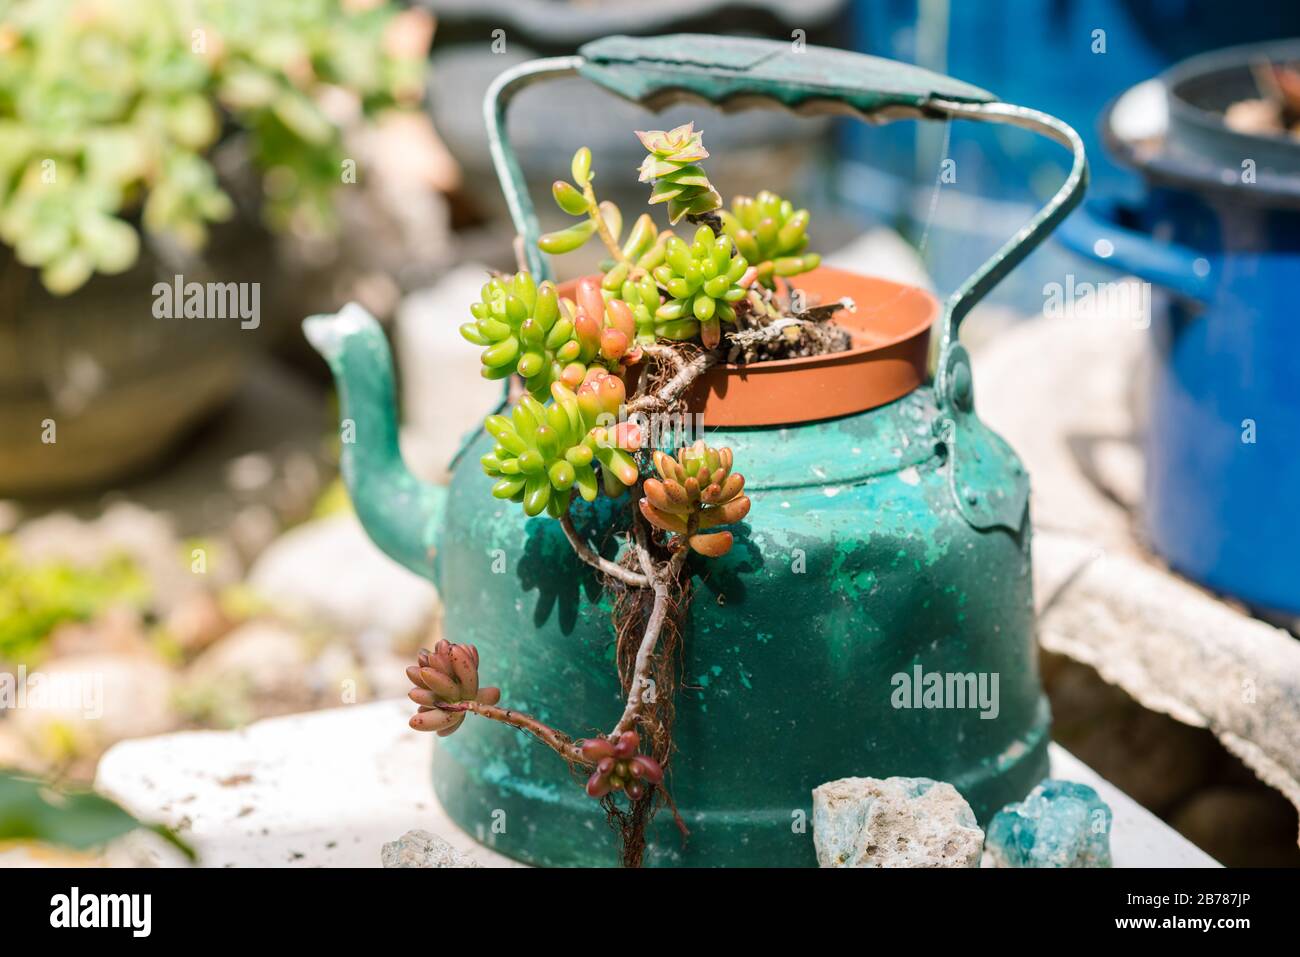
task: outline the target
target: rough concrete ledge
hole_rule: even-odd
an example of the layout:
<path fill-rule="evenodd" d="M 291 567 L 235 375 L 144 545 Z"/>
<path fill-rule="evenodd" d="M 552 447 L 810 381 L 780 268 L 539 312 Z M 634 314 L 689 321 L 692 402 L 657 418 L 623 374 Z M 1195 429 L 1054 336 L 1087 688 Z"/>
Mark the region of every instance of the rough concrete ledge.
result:
<path fill-rule="evenodd" d="M 1092 666 L 1106 680 L 1118 686 L 1144 706 L 1194 726 L 1207 728 L 1265 782 L 1282 792 L 1300 811 L 1300 643 L 1286 631 L 1249 617 L 1164 570 L 1126 556 L 1100 552 L 1094 543 L 1068 533 L 1041 531 L 1034 540 L 1034 565 L 1040 609 L 1039 640 L 1043 647 Z"/>

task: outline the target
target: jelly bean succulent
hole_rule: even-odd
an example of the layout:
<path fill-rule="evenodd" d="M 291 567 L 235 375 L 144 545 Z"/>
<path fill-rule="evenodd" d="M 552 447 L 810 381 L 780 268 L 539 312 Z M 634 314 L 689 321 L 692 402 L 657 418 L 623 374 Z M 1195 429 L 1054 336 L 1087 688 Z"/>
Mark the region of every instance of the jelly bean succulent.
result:
<path fill-rule="evenodd" d="M 408 677 L 416 687 L 407 696 L 419 706 L 419 712 L 411 720 L 411 726 L 419 730 L 434 731 L 441 736 L 448 736 L 456 731 L 464 721 L 465 712 L 442 710 L 438 706 L 471 701 L 490 706 L 497 704 L 501 696 L 500 688 L 480 687 L 478 678 L 479 656 L 476 646 L 439 640 L 432 650 L 421 650 L 416 664 L 407 668 Z"/>
<path fill-rule="evenodd" d="M 649 201 L 651 205 L 667 203 L 669 222 L 674 225 L 688 215 L 704 215 L 722 207 L 721 196 L 710 182 L 699 162 L 709 156 L 702 143 L 702 131 L 696 131 L 692 122 L 668 131 L 637 131 L 636 135 L 648 152 L 639 170 L 639 182 L 654 183 Z"/>
<path fill-rule="evenodd" d="M 579 221 L 539 239 L 542 252 L 572 252 L 596 235 L 608 254 L 599 275 L 579 279 L 568 299 L 549 280 L 537 284 L 526 270 L 487 281 L 460 334 L 481 348 L 482 375 L 510 381 L 509 411 L 488 416 L 484 424 L 493 446 L 480 460 L 496 499 L 521 505 L 525 516 L 554 519 L 577 558 L 593 568 L 613 595 L 614 659 L 626 698 L 622 715 L 607 734 L 576 741 L 520 710 L 499 706 L 500 691 L 478 686 L 478 654 L 473 646 L 440 642 L 408 670 L 419 709 L 410 726 L 446 735 L 458 730 L 469 712 L 515 727 L 556 751 L 571 767 L 585 769 L 587 794 L 598 800 L 621 839 L 624 864 L 639 864 L 647 825 L 666 796 L 679 648 L 695 564 L 727 554 L 751 505 L 731 449 L 697 442 L 651 449 L 644 415 L 689 412 L 690 385 L 722 358 L 723 326 L 745 326 L 728 334 L 734 343 L 773 330 L 784 341 L 790 326 L 804 321 L 782 297 L 775 279 L 816 267 L 817 257 L 806 252 L 808 214 L 768 192 L 738 202 L 720 217 L 721 199 L 699 163 L 708 157 L 699 131 L 689 124 L 672 130 L 637 133 L 649 153 L 640 169 L 642 182 L 653 182 L 650 205 L 666 204 L 670 225 L 686 221 L 695 228 L 689 241 L 642 213 L 624 237 L 622 212 L 595 195 L 591 152 L 583 147 L 572 156 L 570 180 L 556 180 L 551 191 L 558 208 Z M 580 533 L 572 517 L 602 495 L 615 500 L 631 490 L 622 541 L 603 535 L 602 544 L 617 543 L 616 558 L 607 558 Z"/>
<path fill-rule="evenodd" d="M 96 273 L 122 273 L 138 259 L 140 228 L 194 250 L 204 245 L 210 224 L 231 218 L 235 207 L 219 181 L 210 154 L 218 142 L 244 130 L 247 154 L 263 177 L 262 213 L 272 229 L 321 232 L 333 227 L 333 198 L 344 157 L 341 131 L 325 103 L 346 98 L 363 117 L 394 105 L 415 105 L 420 97 L 432 20 L 423 11 L 401 10 L 388 1 L 304 0 L 287 5 L 248 0 L 10 0 L 0 18 L 0 239 L 57 294 L 72 293 Z"/>
<path fill-rule="evenodd" d="M 537 516 L 544 512 L 557 519 L 566 513 L 575 491 L 590 503 L 598 494 L 597 464 L 606 494 L 616 498 L 638 481 L 639 469 L 627 449 L 640 439 L 627 424 L 615 425 L 613 420 L 626 395 L 622 381 L 615 376 L 596 372 L 574 393 L 563 383 L 552 383 L 552 401 L 544 405 L 530 394 L 522 396 L 509 415 L 489 415 L 484 426 L 495 442 L 494 448 L 479 460 L 487 476 L 497 479 L 491 490 L 494 497 L 521 503 L 526 515 Z"/>
<path fill-rule="evenodd" d="M 644 496 L 639 502 L 641 513 L 651 525 L 673 535 L 673 548 L 689 547 L 695 552 L 710 557 L 720 557 L 731 549 L 735 538 L 730 531 L 708 531 L 719 526 L 734 524 L 744 519 L 750 508 L 750 499 L 743 494 L 744 477 L 732 472 L 733 454 L 730 448 L 712 449 L 701 440 L 671 456 L 657 450 L 653 456 L 655 470 L 659 477 L 646 479 L 643 486 Z"/>
<path fill-rule="evenodd" d="M 635 345 L 635 319 L 629 306 L 622 301 L 606 302 L 597 279 L 585 279 L 578 291 L 578 302 L 560 298 L 553 282 L 535 283 L 530 273 L 522 271 L 511 277 L 493 277 L 482 288 L 480 300 L 469 308 L 475 320 L 461 325 L 460 335 L 473 344 L 485 347 L 481 355 L 481 374 L 487 379 L 503 379 L 518 373 L 532 395 L 545 398 L 556 381 L 577 389 L 592 368 L 616 371 L 640 357 Z"/>
<path fill-rule="evenodd" d="M 706 348 L 716 348 L 721 338 L 720 323 L 735 323 L 736 316 L 733 304 L 743 299 L 754 277 L 745 258 L 733 250 L 732 240 L 724 234 L 716 235 L 708 225 L 700 225 L 690 245 L 674 235 L 665 243 L 665 261 L 653 270 L 654 280 L 668 292 L 669 300 L 658 307 L 655 313 L 655 332 L 658 337 L 676 340 L 692 339 L 698 334 Z"/>
<path fill-rule="evenodd" d="M 639 735 L 634 731 L 625 731 L 614 742 L 604 738 L 589 739 L 578 742 L 578 747 L 584 758 L 596 765 L 588 780 L 585 788 L 590 797 L 601 798 L 613 791 L 623 790 L 634 800 L 643 796 L 646 784 L 659 785 L 663 779 L 662 765 L 651 757 L 637 753 L 640 745 Z"/>
<path fill-rule="evenodd" d="M 721 214 L 725 232 L 734 241 L 736 248 L 756 269 L 756 278 L 766 287 L 773 288 L 776 277 L 788 277 L 812 270 L 820 264 L 820 255 L 804 252 L 810 241 L 806 231 L 811 217 L 807 209 L 795 210 L 792 203 L 769 191 L 762 191 L 756 197 L 738 196 L 733 201 L 732 210 Z"/>
<path fill-rule="evenodd" d="M 581 221 L 567 228 L 542 235 L 537 243 L 543 251 L 553 254 L 570 252 L 579 248 L 599 232 L 607 245 L 616 246 L 622 227 L 622 216 L 617 206 L 610 202 L 598 202 L 593 189 L 594 172 L 591 167 L 591 152 L 584 146 L 574 154 L 571 163 L 573 182 L 558 180 L 553 183 L 552 194 L 557 206 L 568 215 L 583 217 Z"/>

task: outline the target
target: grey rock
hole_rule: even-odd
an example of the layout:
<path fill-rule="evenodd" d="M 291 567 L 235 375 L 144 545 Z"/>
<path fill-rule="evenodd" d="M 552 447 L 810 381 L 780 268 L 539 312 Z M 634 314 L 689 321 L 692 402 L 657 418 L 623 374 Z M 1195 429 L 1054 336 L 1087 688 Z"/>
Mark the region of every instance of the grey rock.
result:
<path fill-rule="evenodd" d="M 969 805 L 951 784 L 924 778 L 892 777 L 887 779 L 865 778 L 845 778 L 823 784 L 813 790 L 813 832 L 818 864 L 824 867 L 978 868 L 984 836 Z"/>
<path fill-rule="evenodd" d="M 340 679 L 356 675 L 355 667 L 341 674 L 335 664 L 328 660 L 335 646 L 314 647 L 316 643 L 274 621 L 252 620 L 234 629 L 203 651 L 186 670 L 178 691 L 177 704 L 192 720 L 231 728 L 268 715 L 283 714 L 343 703 Z"/>
<path fill-rule="evenodd" d="M 442 839 L 424 830 L 413 830 L 405 833 L 398 840 L 384 844 L 381 853 L 382 866 L 386 868 L 477 868 L 481 865 L 458 851 Z"/>
<path fill-rule="evenodd" d="M 137 654 L 102 653 L 71 655 L 49 661 L 26 674 L 25 706 L 12 709 L 6 721 L 39 759 L 58 759 L 66 752 L 76 757 L 94 756 L 117 741 L 160 734 L 178 728 L 181 719 L 171 703 L 175 682 L 172 671 L 155 657 Z"/>
<path fill-rule="evenodd" d="M 258 695 L 282 697 L 298 697 L 303 693 L 304 671 L 311 659 L 304 641 L 298 634 L 272 622 L 251 621 L 231 631 L 198 656 L 188 669 L 187 679 L 191 682 L 241 686 Z"/>
<path fill-rule="evenodd" d="M 355 516 L 349 513 L 327 517 L 301 525 L 276 540 L 254 563 L 247 584 L 278 611 L 289 616 L 329 626 L 345 634 L 355 634 L 373 628 L 394 639 L 423 632 L 438 606 L 438 597 L 433 585 L 389 559 L 369 540 Z"/>

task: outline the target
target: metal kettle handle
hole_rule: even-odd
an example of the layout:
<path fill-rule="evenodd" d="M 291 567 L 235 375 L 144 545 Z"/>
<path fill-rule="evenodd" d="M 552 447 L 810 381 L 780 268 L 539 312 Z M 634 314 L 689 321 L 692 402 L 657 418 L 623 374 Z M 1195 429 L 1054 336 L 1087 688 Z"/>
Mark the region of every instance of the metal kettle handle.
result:
<path fill-rule="evenodd" d="M 901 118 L 943 120 L 956 118 L 1018 126 L 1042 134 L 1073 151 L 1073 166 L 1065 181 L 1043 208 L 948 298 L 941 322 L 936 388 L 941 407 L 967 410 L 973 401 L 969 361 L 957 338 L 958 326 L 972 307 L 1049 235 L 1081 199 L 1087 183 L 1087 161 L 1081 137 L 1064 121 L 1031 109 L 998 102 L 992 94 L 971 85 L 908 64 L 861 54 L 782 41 L 686 34 L 641 38 L 614 36 L 588 43 L 574 56 L 533 60 L 498 75 L 486 94 L 484 108 L 492 157 L 517 231 L 522 238 L 529 267 L 538 278 L 550 277 L 549 264 L 535 243 L 541 231 L 519 164 L 506 134 L 506 110 L 511 99 L 523 88 L 550 77 L 578 74 L 631 101 L 656 110 L 684 98 L 702 99 L 727 111 L 772 105 L 803 113 L 845 112 L 877 124 Z"/>

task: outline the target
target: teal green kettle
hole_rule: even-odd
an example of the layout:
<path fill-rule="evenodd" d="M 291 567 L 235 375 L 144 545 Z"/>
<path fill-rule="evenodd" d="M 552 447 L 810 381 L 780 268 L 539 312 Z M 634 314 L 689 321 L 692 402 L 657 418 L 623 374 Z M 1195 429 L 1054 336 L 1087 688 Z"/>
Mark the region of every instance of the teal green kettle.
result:
<path fill-rule="evenodd" d="M 703 414 L 709 444 L 731 446 L 746 476 L 752 508 L 728 554 L 693 565 L 694 595 L 685 627 L 669 788 L 690 834 L 685 840 L 668 813 L 655 819 L 645 860 L 649 866 L 813 866 L 811 789 L 844 776 L 925 776 L 953 783 L 983 821 L 1004 804 L 1021 798 L 1046 775 L 1050 717 L 1036 669 L 1027 474 L 1011 449 L 977 418 L 969 358 L 955 335 L 969 308 L 1051 231 L 1080 199 L 1088 175 L 1082 145 L 1074 130 L 1048 115 L 1002 103 L 980 89 L 900 63 L 839 51 L 752 39 L 668 35 L 649 39 L 611 37 L 585 45 L 578 55 L 533 61 L 507 71 L 490 88 L 485 109 L 496 167 L 535 276 L 551 275 L 536 245 L 538 223 L 504 130 L 507 103 L 518 90 L 541 79 L 574 73 L 652 109 L 685 97 L 730 108 L 766 104 L 803 112 L 834 110 L 874 121 L 909 118 L 1008 123 L 1047 135 L 1073 152 L 1073 169 L 1050 202 L 934 315 L 940 342 L 936 374 L 885 402 L 820 420 L 718 425 Z M 557 522 L 492 498 L 477 461 L 492 445 L 482 433 L 462 448 L 447 487 L 421 483 L 399 457 L 391 356 L 380 328 L 362 309 L 306 320 L 306 334 L 336 375 L 345 430 L 341 468 L 358 515 L 373 540 L 394 559 L 438 584 L 447 638 L 479 646 L 483 681 L 501 687 L 504 701 L 578 737 L 612 726 L 624 704 L 614 665 L 611 605 L 590 568 L 576 559 Z M 616 837 L 565 763 L 529 737 L 495 722 L 471 719 L 456 735 L 435 741 L 434 791 L 453 820 L 474 838 L 513 858 L 539 865 L 612 865 L 618 861 Z M 613 556 L 622 508 L 604 499 L 572 506 L 577 528 Z M 887 375 L 889 362 L 864 363 L 863 376 Z M 778 369 L 768 371 L 768 389 L 784 389 Z"/>

